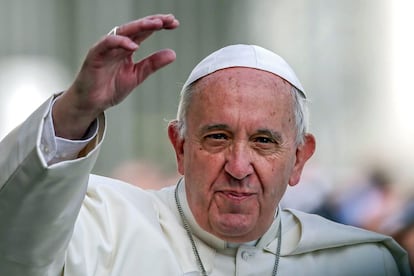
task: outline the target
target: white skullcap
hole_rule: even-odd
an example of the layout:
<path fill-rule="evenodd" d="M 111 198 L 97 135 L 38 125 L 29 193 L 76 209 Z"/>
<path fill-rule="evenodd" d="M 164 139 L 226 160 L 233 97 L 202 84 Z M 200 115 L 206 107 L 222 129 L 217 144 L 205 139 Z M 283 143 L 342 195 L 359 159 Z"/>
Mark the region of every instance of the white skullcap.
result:
<path fill-rule="evenodd" d="M 292 69 L 285 60 L 278 55 L 264 48 L 254 45 L 248 45 L 238 44 L 224 47 L 214 52 L 205 58 L 193 69 L 184 85 L 184 88 L 201 78 L 214 72 L 222 69 L 234 67 L 245 67 L 257 69 L 272 73 L 284 79 L 301 92 L 303 97 L 306 98 L 306 94 L 298 78 Z"/>

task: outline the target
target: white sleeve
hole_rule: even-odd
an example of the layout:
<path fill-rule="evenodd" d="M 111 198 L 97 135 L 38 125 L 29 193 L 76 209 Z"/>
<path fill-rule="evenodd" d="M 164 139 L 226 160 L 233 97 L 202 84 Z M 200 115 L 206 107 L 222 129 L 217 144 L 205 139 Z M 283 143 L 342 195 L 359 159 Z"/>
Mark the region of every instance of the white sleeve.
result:
<path fill-rule="evenodd" d="M 70 140 L 59 137 L 55 135 L 54 125 L 52 115 L 52 111 L 55 100 L 52 104 L 47 116 L 45 119 L 42 134 L 40 148 L 42 155 L 43 160 L 49 165 L 55 164 L 64 161 L 69 160 L 76 159 L 79 153 L 90 141 L 94 139 L 97 134 L 98 130 L 98 119 L 93 122 L 90 127 L 88 131 L 82 140 Z"/>
<path fill-rule="evenodd" d="M 49 98 L 19 126 L 9 133 L 0 143 L 0 275 L 29 275 L 34 276 L 55 275 L 62 275 L 62 270 L 65 265 L 66 252 L 73 234 L 75 224 L 87 190 L 90 173 L 95 163 L 102 145 L 105 129 L 105 120 L 103 112 L 99 118 L 99 124 L 97 136 L 82 149 L 76 159 L 61 162 L 49 166 L 45 161 L 43 156 L 46 148 L 46 140 L 53 143 L 58 144 L 49 125 L 49 133 L 45 128 L 45 118 L 49 116 L 53 99 Z M 54 154 L 59 150 L 57 145 L 53 150 Z M 82 245 L 76 250 L 83 251 Z M 42 143 L 45 150 L 40 150 Z"/>

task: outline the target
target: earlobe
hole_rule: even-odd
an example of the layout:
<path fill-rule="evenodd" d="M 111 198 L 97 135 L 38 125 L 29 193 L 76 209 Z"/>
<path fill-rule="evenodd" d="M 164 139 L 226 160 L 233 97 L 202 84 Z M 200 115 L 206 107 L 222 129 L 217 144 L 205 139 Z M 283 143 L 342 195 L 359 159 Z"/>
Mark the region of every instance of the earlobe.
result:
<path fill-rule="evenodd" d="M 306 134 L 304 144 L 298 147 L 296 151 L 296 160 L 294 168 L 292 172 L 292 174 L 289 180 L 289 184 L 290 186 L 294 186 L 299 183 L 300 177 L 302 173 L 305 164 L 311 157 L 315 151 L 316 147 L 316 143 L 315 138 L 312 134 Z"/>
<path fill-rule="evenodd" d="M 177 164 L 177 168 L 178 172 L 182 175 L 184 175 L 184 139 L 181 137 L 180 132 L 178 125 L 178 120 L 174 120 L 169 123 L 168 128 L 168 135 L 175 152 Z"/>

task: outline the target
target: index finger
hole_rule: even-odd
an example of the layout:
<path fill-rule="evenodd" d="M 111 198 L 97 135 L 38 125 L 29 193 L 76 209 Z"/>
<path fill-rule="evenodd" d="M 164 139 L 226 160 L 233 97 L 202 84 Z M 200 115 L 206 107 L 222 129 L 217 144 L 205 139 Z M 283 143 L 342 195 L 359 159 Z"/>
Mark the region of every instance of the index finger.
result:
<path fill-rule="evenodd" d="M 142 34 L 148 33 L 150 34 L 154 31 L 165 29 L 173 29 L 179 26 L 179 21 L 171 14 L 160 14 L 154 15 L 149 16 L 133 21 L 129 22 L 118 27 L 117 31 L 117 35 L 126 36 L 132 38 L 138 37 Z"/>

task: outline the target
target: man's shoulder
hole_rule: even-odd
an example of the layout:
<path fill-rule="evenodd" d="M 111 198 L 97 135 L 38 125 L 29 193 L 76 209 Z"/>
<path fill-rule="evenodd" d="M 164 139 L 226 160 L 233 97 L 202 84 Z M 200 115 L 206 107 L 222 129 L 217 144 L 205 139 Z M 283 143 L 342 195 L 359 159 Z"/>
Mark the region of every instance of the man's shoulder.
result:
<path fill-rule="evenodd" d="M 294 219 L 300 228 L 301 235 L 300 242 L 301 247 L 318 249 L 319 248 L 324 248 L 335 247 L 368 243 L 383 243 L 392 241 L 392 239 L 388 236 L 366 230 L 356 227 L 335 222 L 315 214 L 312 214 L 292 209 L 284 209 L 284 217 L 288 219 Z"/>
<path fill-rule="evenodd" d="M 391 267 L 395 264 L 398 268 L 401 275 L 410 275 L 407 256 L 406 252 L 390 237 L 382 234 L 355 227 L 334 222 L 318 215 L 306 213 L 292 209 L 284 209 L 282 213 L 282 226 L 285 219 L 286 224 L 292 223 L 299 228 L 299 241 L 294 250 L 289 253 L 289 255 L 296 255 L 319 252 L 319 256 L 323 252 L 327 252 L 334 260 L 338 258 L 343 260 L 345 255 L 358 263 L 360 258 L 365 258 L 367 263 L 370 259 L 373 264 L 377 264 L 381 261 Z"/>
<path fill-rule="evenodd" d="M 118 206 L 125 204 L 130 204 L 140 206 L 146 205 L 146 207 L 153 207 L 158 204 L 163 204 L 162 201 L 167 201 L 170 196 L 172 188 L 169 187 L 158 190 L 151 190 L 143 189 L 137 186 L 118 179 L 108 177 L 99 175 L 91 174 L 89 177 L 88 187 L 87 189 L 86 198 L 97 199 L 101 199 L 105 202 L 109 203 L 115 201 Z"/>
<path fill-rule="evenodd" d="M 88 187 L 84 201 L 84 205 L 90 202 L 97 202 L 110 208 L 115 205 L 118 208 L 150 208 L 152 205 L 152 196 L 150 192 L 126 182 L 117 179 L 99 175 L 91 174 L 89 177 Z"/>
<path fill-rule="evenodd" d="M 97 224 L 103 221 L 109 223 L 118 225 L 122 228 L 127 220 L 129 227 L 135 227 L 134 224 L 139 224 L 141 228 L 145 225 L 159 225 L 159 216 L 161 211 L 170 210 L 166 206 L 169 204 L 166 202 L 167 196 L 165 195 L 166 191 L 150 190 L 146 190 L 129 183 L 116 179 L 108 177 L 91 174 L 89 178 L 87 190 L 83 200 L 78 220 L 78 224 L 89 221 L 89 225 L 92 220 Z"/>

